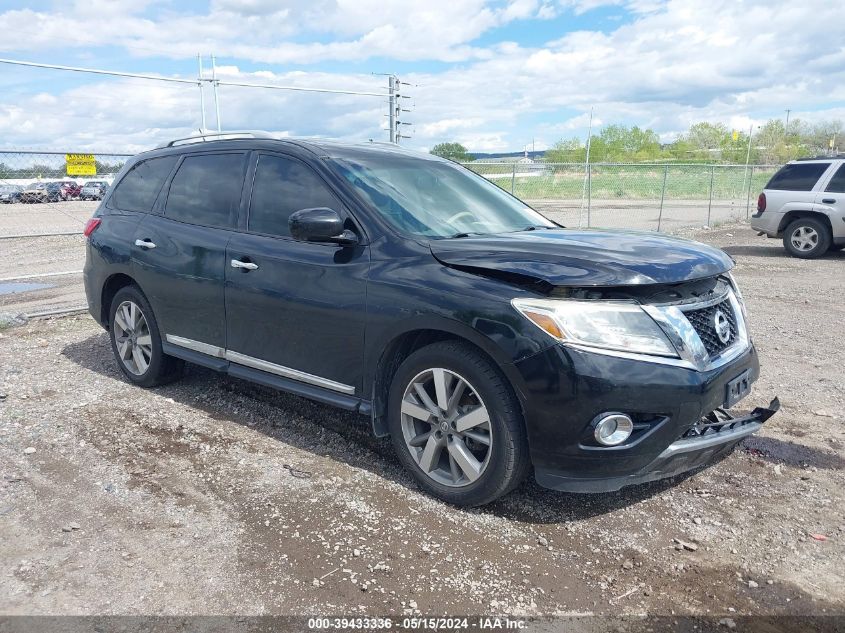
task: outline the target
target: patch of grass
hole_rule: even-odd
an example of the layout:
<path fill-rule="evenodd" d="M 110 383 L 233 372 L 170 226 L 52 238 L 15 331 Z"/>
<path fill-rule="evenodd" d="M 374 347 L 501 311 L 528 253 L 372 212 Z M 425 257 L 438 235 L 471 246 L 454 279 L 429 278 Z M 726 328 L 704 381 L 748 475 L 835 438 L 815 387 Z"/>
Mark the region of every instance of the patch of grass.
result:
<path fill-rule="evenodd" d="M 665 200 L 709 200 L 712 180 L 713 200 L 745 200 L 748 195 L 748 176 L 751 175 L 751 197 L 755 197 L 774 173 L 774 168 L 750 168 L 746 174 L 744 166 L 672 165 L 667 168 L 661 165 L 593 165 L 591 169 L 590 194 L 593 199 L 660 199 L 665 176 Z M 571 165 L 559 166 L 517 165 L 515 177 L 512 172 L 513 165 L 467 165 L 504 189 L 523 199 L 581 199 L 584 185 L 584 166 Z"/>

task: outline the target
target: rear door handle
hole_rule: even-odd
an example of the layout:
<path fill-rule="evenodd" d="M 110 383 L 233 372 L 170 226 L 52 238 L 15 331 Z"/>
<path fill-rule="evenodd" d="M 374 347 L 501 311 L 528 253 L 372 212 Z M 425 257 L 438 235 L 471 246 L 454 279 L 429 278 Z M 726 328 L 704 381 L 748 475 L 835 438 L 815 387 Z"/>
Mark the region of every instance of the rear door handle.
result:
<path fill-rule="evenodd" d="M 836 199 L 830 198 L 824 198 L 826 199 L 822 199 L 822 202 L 826 204 L 834 204 L 836 201 Z"/>
<path fill-rule="evenodd" d="M 248 271 L 258 269 L 258 265 L 252 262 L 248 262 L 235 259 L 232 259 L 230 263 L 233 268 L 243 269 Z"/>
<path fill-rule="evenodd" d="M 151 249 L 156 248 L 156 244 L 148 239 L 140 240 L 142 239 L 136 239 L 134 243 L 136 247 L 137 246 L 146 249 Z"/>

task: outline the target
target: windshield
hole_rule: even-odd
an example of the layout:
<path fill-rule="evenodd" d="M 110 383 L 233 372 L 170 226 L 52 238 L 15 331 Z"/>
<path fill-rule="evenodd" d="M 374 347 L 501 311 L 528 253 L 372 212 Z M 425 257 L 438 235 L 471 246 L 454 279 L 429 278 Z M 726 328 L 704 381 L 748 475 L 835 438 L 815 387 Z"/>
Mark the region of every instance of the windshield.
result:
<path fill-rule="evenodd" d="M 335 163 L 343 177 L 347 180 L 392 224 L 401 232 L 433 238 L 453 237 L 465 234 L 486 234 L 519 231 L 534 227 L 555 227 L 556 225 L 485 179 L 455 164 L 414 157 L 372 153 L 360 153 L 353 156 L 338 157 Z"/>

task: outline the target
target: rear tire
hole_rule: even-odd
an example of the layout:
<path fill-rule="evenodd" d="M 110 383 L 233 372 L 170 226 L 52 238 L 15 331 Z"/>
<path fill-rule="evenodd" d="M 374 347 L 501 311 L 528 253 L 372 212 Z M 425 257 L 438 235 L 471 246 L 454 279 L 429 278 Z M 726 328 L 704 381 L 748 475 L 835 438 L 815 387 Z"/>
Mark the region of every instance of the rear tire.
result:
<path fill-rule="evenodd" d="M 803 217 L 795 220 L 788 225 L 783 236 L 783 242 L 786 249 L 792 256 L 805 259 L 812 259 L 820 257 L 828 251 L 832 240 L 829 228 L 820 220 L 810 217 Z"/>
<path fill-rule="evenodd" d="M 524 480 L 531 468 L 524 421 L 519 403 L 510 385 L 494 363 L 469 344 L 458 341 L 445 341 L 432 344 L 414 352 L 398 368 L 391 384 L 388 402 L 388 424 L 394 448 L 400 461 L 426 491 L 439 499 L 458 506 L 477 506 L 486 504 L 508 493 Z"/>
<path fill-rule="evenodd" d="M 139 288 L 130 285 L 120 289 L 115 295 L 111 303 L 109 314 L 109 330 L 112 349 L 118 365 L 125 376 L 134 384 L 144 387 L 152 387 L 171 382 L 181 377 L 184 364 L 182 360 L 163 354 L 160 333 L 151 306 Z"/>

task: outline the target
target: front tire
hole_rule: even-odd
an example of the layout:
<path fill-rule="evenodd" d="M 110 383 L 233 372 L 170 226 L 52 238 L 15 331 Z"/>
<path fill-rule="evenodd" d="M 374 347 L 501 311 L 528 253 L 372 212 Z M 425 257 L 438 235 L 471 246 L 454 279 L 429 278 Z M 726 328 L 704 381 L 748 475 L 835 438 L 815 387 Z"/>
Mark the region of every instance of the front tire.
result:
<path fill-rule="evenodd" d="M 184 364 L 182 360 L 163 354 L 160 333 L 152 309 L 143 293 L 135 286 L 125 286 L 115 294 L 110 307 L 109 330 L 113 353 L 122 372 L 132 383 L 144 387 L 153 387 L 178 379 L 181 375 Z"/>
<path fill-rule="evenodd" d="M 398 368 L 390 388 L 388 423 L 392 441 L 399 460 L 425 490 L 434 496 L 458 506 L 476 506 L 488 503 L 506 494 L 522 482 L 530 469 L 528 446 L 521 408 L 510 384 L 493 363 L 469 344 L 458 341 L 445 341 L 432 344 L 414 352 Z"/>
<path fill-rule="evenodd" d="M 803 217 L 795 220 L 788 225 L 784 233 L 783 242 L 786 249 L 792 256 L 805 259 L 812 259 L 820 257 L 828 251 L 832 240 L 829 228 L 820 220 L 810 217 Z"/>

